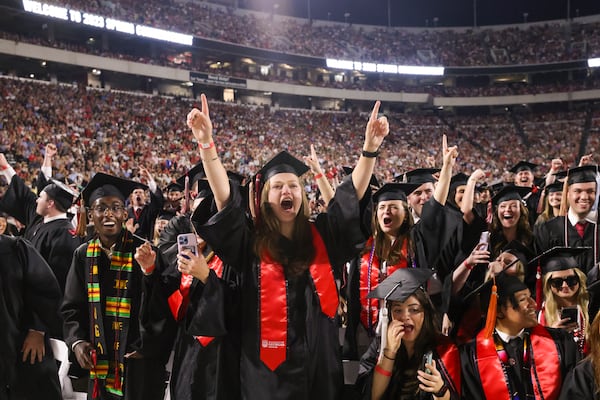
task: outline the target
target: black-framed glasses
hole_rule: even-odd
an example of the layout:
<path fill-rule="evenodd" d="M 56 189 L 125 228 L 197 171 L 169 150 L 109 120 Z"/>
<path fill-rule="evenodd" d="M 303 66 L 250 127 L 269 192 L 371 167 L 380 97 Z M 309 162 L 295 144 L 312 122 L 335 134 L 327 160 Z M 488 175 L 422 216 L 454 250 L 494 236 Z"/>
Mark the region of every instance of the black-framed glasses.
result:
<path fill-rule="evenodd" d="M 550 278 L 549 282 L 551 286 L 557 289 L 560 289 L 565 281 L 570 288 L 571 288 L 579 284 L 580 282 L 579 277 L 576 275 L 571 275 L 565 278 Z"/>
<path fill-rule="evenodd" d="M 92 210 L 98 214 L 104 214 L 109 210 L 114 214 L 122 213 L 125 209 L 124 206 L 120 205 L 114 205 L 110 206 L 102 204 L 101 205 L 97 205 L 91 208 Z"/>

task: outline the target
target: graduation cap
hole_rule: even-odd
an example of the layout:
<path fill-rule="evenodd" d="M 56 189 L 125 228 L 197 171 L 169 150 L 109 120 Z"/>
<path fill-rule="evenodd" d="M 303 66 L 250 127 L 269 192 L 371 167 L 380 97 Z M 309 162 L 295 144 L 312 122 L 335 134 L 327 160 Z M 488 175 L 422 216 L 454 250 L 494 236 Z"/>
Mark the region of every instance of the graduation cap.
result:
<path fill-rule="evenodd" d="M 286 151 L 282 151 L 272 158 L 259 170 L 255 176 L 255 178 L 259 178 L 262 184 L 268 181 L 273 176 L 279 173 L 292 173 L 299 177 L 306 173 L 310 168 L 300 160 L 294 157 Z"/>
<path fill-rule="evenodd" d="M 469 177 L 465 174 L 461 172 L 460 172 L 452 176 L 452 177 L 450 181 L 450 189 L 455 188 L 462 185 L 466 185 Z"/>
<path fill-rule="evenodd" d="M 519 161 L 519 162 L 512 167 L 511 167 L 509 171 L 516 174 L 517 173 L 521 171 L 529 171 L 533 173 L 534 169 L 539 165 L 526 161 Z"/>
<path fill-rule="evenodd" d="M 124 202 L 133 190 L 140 188 L 144 190 L 148 190 L 148 187 L 141 183 L 102 173 L 96 173 L 94 176 L 82 191 L 80 196 L 84 199 L 84 206 L 88 206 L 101 197 L 114 196 L 119 198 Z"/>
<path fill-rule="evenodd" d="M 156 218 L 158 220 L 169 220 L 175 217 L 175 213 L 173 211 L 165 210 L 161 210 L 158 214 Z"/>
<path fill-rule="evenodd" d="M 377 179 L 373 173 L 371 176 L 371 178 L 369 184 L 372 187 L 378 188 L 381 186 L 380 185 Z M 354 169 L 354 168 L 346 166 L 343 166 L 342 168 L 346 176 L 347 176 L 351 175 Z"/>
<path fill-rule="evenodd" d="M 42 191 L 46 193 L 48 197 L 49 197 L 60 205 L 61 208 L 66 211 L 70 208 L 77 196 L 77 194 L 68 186 L 62 182 L 54 179 L 50 179 L 50 182 L 46 185 Z"/>
<path fill-rule="evenodd" d="M 168 184 L 165 190 L 167 191 L 165 192 L 183 192 L 184 190 L 184 185 L 182 185 L 178 182 L 172 182 Z"/>
<path fill-rule="evenodd" d="M 382 299 L 388 301 L 392 301 L 403 302 L 414 293 L 417 289 L 422 288 L 433 273 L 429 268 L 402 268 L 397 270 L 385 279 L 374 289 L 367 295 L 367 298 L 373 298 Z"/>
<path fill-rule="evenodd" d="M 411 193 L 418 188 L 421 184 L 409 183 L 386 183 L 378 190 L 373 194 L 373 199 L 376 204 L 381 201 L 392 200 L 398 200 L 407 201 L 407 195 Z"/>
<path fill-rule="evenodd" d="M 546 195 L 550 193 L 558 192 L 562 192 L 563 190 L 564 183 L 559 181 L 558 181 L 546 186 L 545 189 Z"/>
<path fill-rule="evenodd" d="M 206 179 L 206 175 L 202 163 L 198 163 L 184 174 L 180 177 L 176 179 L 176 183 L 178 183 L 181 187 L 185 188 L 185 178 L 189 176 L 189 187 L 191 188 L 195 182 L 200 181 L 198 180 Z"/>
<path fill-rule="evenodd" d="M 245 178 L 244 176 L 236 172 L 227 170 L 227 173 L 229 180 L 235 183 L 241 187 Z"/>
<path fill-rule="evenodd" d="M 567 179 L 568 185 L 578 183 L 597 182 L 598 169 L 598 165 L 585 165 L 587 166 L 578 167 L 567 170 Z"/>
<path fill-rule="evenodd" d="M 483 182 L 481 183 L 477 183 L 475 187 L 475 190 L 478 192 L 483 192 L 487 190 L 490 190 L 490 188 L 487 183 L 488 182 Z"/>
<path fill-rule="evenodd" d="M 522 201 L 524 196 L 530 192 L 532 188 L 523 187 L 512 185 L 507 185 L 498 191 L 492 198 L 492 205 L 495 206 L 502 202 L 510 200 L 517 200 Z"/>
<path fill-rule="evenodd" d="M 438 180 L 432 175 L 441 171 L 441 169 L 435 168 L 419 168 L 406 172 L 404 175 L 404 181 L 408 183 L 417 183 L 422 184 L 430 182 L 435 182 Z"/>
<path fill-rule="evenodd" d="M 581 268 L 576 258 L 579 255 L 591 249 L 591 247 L 561 247 L 557 246 L 545 251 L 531 260 L 529 264 L 532 266 L 540 266 L 544 274 L 548 273 L 576 268 Z"/>
<path fill-rule="evenodd" d="M 529 248 L 525 246 L 519 241 L 513 240 L 501 249 L 502 252 L 507 252 L 516 256 L 523 265 L 524 266 L 528 265 L 529 261 L 533 258 L 534 254 Z"/>

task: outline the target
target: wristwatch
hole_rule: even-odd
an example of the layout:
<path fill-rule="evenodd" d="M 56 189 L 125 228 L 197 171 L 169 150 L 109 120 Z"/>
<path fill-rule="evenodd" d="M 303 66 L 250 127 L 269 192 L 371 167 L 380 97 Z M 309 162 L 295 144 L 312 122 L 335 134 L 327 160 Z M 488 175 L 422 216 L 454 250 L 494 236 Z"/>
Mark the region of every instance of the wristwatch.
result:
<path fill-rule="evenodd" d="M 448 391 L 448 387 L 444 384 L 442 388 L 436 393 L 433 394 L 434 396 L 440 398 L 438 397 L 443 397 L 446 393 Z"/>

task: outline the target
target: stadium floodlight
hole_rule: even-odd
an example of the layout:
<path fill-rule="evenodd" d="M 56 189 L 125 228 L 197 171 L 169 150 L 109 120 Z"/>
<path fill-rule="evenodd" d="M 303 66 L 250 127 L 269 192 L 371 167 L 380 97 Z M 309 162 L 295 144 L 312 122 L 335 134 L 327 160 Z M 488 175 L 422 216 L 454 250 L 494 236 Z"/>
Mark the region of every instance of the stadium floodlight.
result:
<path fill-rule="evenodd" d="M 150 38 L 154 39 L 167 41 L 180 44 L 187 45 L 192 45 L 193 41 L 193 36 L 164 30 L 141 25 L 136 25 L 136 35 Z"/>
<path fill-rule="evenodd" d="M 590 68 L 600 67 L 600 58 L 592 58 L 587 60 L 588 66 Z"/>

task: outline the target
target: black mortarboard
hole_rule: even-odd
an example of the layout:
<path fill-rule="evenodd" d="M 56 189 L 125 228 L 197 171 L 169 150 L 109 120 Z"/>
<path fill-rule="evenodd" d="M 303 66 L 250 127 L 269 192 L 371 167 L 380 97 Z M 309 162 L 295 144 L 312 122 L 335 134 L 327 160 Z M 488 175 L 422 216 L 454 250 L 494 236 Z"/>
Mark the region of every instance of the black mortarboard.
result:
<path fill-rule="evenodd" d="M 466 185 L 469 177 L 465 174 L 461 172 L 460 172 L 452 176 L 450 183 L 450 189 L 458 187 L 456 186 Z"/>
<path fill-rule="evenodd" d="M 149 187 L 138 182 L 137 182 L 102 173 L 97 173 L 94 176 L 83 190 L 81 194 L 86 206 L 90 206 L 93 202 L 99 198 L 109 196 L 114 196 L 119 198 L 124 201 L 134 189 L 141 188 L 145 190 Z"/>
<path fill-rule="evenodd" d="M 398 200 L 407 201 L 407 195 L 411 193 L 420 186 L 420 184 L 402 183 L 386 183 L 379 189 L 373 194 L 373 199 L 376 204 L 380 201 L 393 200 Z"/>
<path fill-rule="evenodd" d="M 309 167 L 301 161 L 291 155 L 287 151 L 282 151 L 275 156 L 270 160 L 258 171 L 257 176 L 260 174 L 262 183 L 266 182 L 273 176 L 279 173 L 292 173 L 299 177 L 308 171 Z"/>
<path fill-rule="evenodd" d="M 544 274 L 546 273 L 565 270 L 582 267 L 578 262 L 576 258 L 578 255 L 591 249 L 591 247 L 554 247 L 537 256 L 530 261 L 530 265 L 535 267 L 539 264 L 541 267 Z"/>
<path fill-rule="evenodd" d="M 242 184 L 245 178 L 244 176 L 236 172 L 227 170 L 227 173 L 229 180 L 235 183 L 240 186 L 242 186 Z"/>
<path fill-rule="evenodd" d="M 403 268 L 397 270 L 389 276 L 367 295 L 368 298 L 374 298 L 383 299 L 389 301 L 395 301 L 402 302 L 415 293 L 416 290 L 424 286 L 427 281 L 432 275 L 433 272 L 427 268 Z"/>
<path fill-rule="evenodd" d="M 521 242 L 514 240 L 502 248 L 502 252 L 506 252 L 510 253 L 514 255 L 522 262 L 523 266 L 527 265 L 534 255 L 532 251 L 528 247 L 524 246 Z"/>
<path fill-rule="evenodd" d="M 197 193 L 196 198 L 203 198 L 207 197 L 212 194 L 212 191 L 210 187 L 209 183 L 207 179 L 201 179 L 197 181 L 198 185 L 197 186 Z"/>
<path fill-rule="evenodd" d="M 166 188 L 166 192 L 183 192 L 184 190 L 184 185 L 182 185 L 178 182 L 171 182 Z"/>
<path fill-rule="evenodd" d="M 504 187 L 508 185 L 503 181 L 498 181 L 493 183 L 490 186 L 490 188 L 492 192 L 492 194 L 496 194 Z"/>
<path fill-rule="evenodd" d="M 509 171 L 516 174 L 517 173 L 521 171 L 525 170 L 533 172 L 534 170 L 538 165 L 527 161 L 520 161 L 512 167 Z"/>
<path fill-rule="evenodd" d="M 175 215 L 176 214 L 172 211 L 166 210 L 161 210 L 158 214 L 156 219 L 161 220 L 168 220 L 172 219 Z"/>
<path fill-rule="evenodd" d="M 419 168 L 406 172 L 404 175 L 404 181 L 408 183 L 417 183 L 422 184 L 430 182 L 435 182 L 438 180 L 432 175 L 441 171 L 441 170 L 437 168 Z"/>
<path fill-rule="evenodd" d="M 557 192 L 562 192 L 564 184 L 563 182 L 558 181 L 546 186 L 544 190 L 545 190 L 546 194 Z"/>
<path fill-rule="evenodd" d="M 567 179 L 568 185 L 579 183 L 596 182 L 598 171 L 598 165 L 585 165 L 587 166 L 578 167 L 567 170 Z"/>
<path fill-rule="evenodd" d="M 513 200 L 518 200 L 522 201 L 524 196 L 531 191 L 531 188 L 515 186 L 516 185 L 507 185 L 498 191 L 492 198 L 492 205 L 495 206 L 504 201 Z"/>
<path fill-rule="evenodd" d="M 369 184 L 372 187 L 380 188 L 380 185 L 377 179 L 373 173 L 371 176 L 371 178 Z M 346 166 L 343 166 L 342 168 L 346 176 L 348 176 L 352 174 L 354 168 Z"/>
<path fill-rule="evenodd" d="M 490 190 L 490 188 L 487 183 L 488 182 L 483 182 L 481 183 L 477 183 L 475 187 L 475 190 L 478 192 L 482 192 L 488 190 Z"/>
<path fill-rule="evenodd" d="M 58 180 L 51 179 L 49 183 L 44 187 L 43 192 L 46 192 L 47 196 L 54 200 L 55 202 L 59 203 L 64 210 L 68 210 L 77 196 L 77 195 L 70 187 Z"/>
<path fill-rule="evenodd" d="M 186 176 L 189 177 L 189 188 L 192 188 L 193 184 L 198 181 L 206 178 L 206 176 L 202 163 L 198 163 L 184 174 L 175 181 L 184 188 L 185 186 L 185 180 Z"/>

